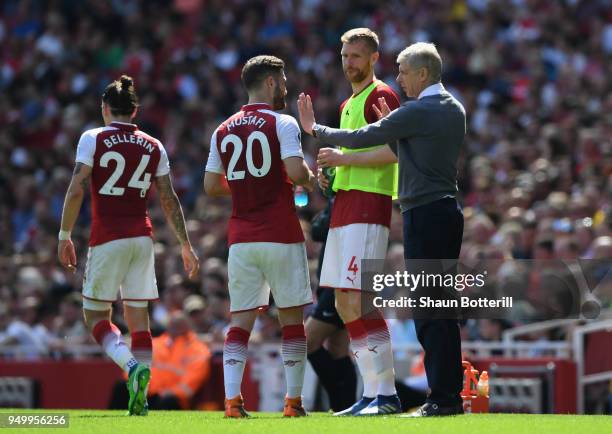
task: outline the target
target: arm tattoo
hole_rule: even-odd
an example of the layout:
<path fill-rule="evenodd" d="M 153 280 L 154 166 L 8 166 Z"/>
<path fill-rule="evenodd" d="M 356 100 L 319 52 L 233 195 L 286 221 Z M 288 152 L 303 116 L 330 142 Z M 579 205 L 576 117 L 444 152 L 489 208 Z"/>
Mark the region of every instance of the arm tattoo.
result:
<path fill-rule="evenodd" d="M 73 177 L 75 177 L 78 175 L 80 175 L 81 171 L 84 166 L 84 164 L 79 162 L 77 162 L 74 169 L 73 173 Z M 89 176 L 87 176 L 80 180 L 80 184 L 83 189 L 87 190 L 89 183 Z"/>
<path fill-rule="evenodd" d="M 73 176 L 75 176 L 79 174 L 83 166 L 83 163 L 77 162 L 74 168 L 73 172 Z"/>
<path fill-rule="evenodd" d="M 87 178 L 83 178 L 80 183 L 83 190 L 87 190 L 89 183 L 89 177 L 85 177 Z"/>
<path fill-rule="evenodd" d="M 180 244 L 183 244 L 189 241 L 185 225 L 184 215 L 178 198 L 173 188 L 169 175 L 156 178 L 157 182 L 157 187 L 159 192 L 161 205 L 167 220 L 170 224 Z"/>

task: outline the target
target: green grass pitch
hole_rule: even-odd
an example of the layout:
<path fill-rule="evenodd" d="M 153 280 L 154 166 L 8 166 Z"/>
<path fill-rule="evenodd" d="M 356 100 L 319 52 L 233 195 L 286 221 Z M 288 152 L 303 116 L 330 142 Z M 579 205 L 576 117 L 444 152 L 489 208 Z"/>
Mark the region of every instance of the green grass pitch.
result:
<path fill-rule="evenodd" d="M 146 417 L 127 417 L 123 411 L 67 410 L 69 417 L 69 428 L 0 428 L 6 434 L 29 433 L 40 433 L 127 434 L 141 433 L 146 434 L 164 433 L 171 434 L 309 434 L 386 434 L 403 433 L 428 434 L 432 433 L 465 434 L 476 434 L 480 433 L 493 434 L 542 434 L 546 433 L 563 434 L 612 433 L 612 416 L 539 415 L 507 414 L 473 414 L 454 417 L 422 419 L 413 419 L 394 417 L 338 418 L 326 413 L 313 413 L 309 417 L 296 419 L 282 418 L 280 413 L 251 413 L 253 417 L 246 420 L 225 420 L 221 412 L 153 411 Z M 10 410 L 2 409 L 0 413 L 38 413 L 44 410 Z M 61 410 L 53 410 L 53 413 L 61 413 Z"/>

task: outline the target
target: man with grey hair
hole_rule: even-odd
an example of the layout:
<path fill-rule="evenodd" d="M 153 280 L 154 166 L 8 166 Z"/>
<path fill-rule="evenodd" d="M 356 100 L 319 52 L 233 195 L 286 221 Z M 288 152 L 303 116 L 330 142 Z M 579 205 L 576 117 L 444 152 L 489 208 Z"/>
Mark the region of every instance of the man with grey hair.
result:
<path fill-rule="evenodd" d="M 416 99 L 404 103 L 392 112 L 382 100 L 376 109 L 380 121 L 354 131 L 335 129 L 316 124 L 310 95 L 299 94 L 298 105 L 301 123 L 305 132 L 326 143 L 351 149 L 362 149 L 381 142 L 388 144 L 373 150 L 351 154 L 344 154 L 338 150 L 327 148 L 320 151 L 318 161 L 321 166 L 356 165 L 370 165 L 389 158 L 390 153 L 397 156 L 399 163 L 399 198 L 404 220 L 404 256 L 406 260 L 458 259 L 463 235 L 463 215 L 457 200 L 457 161 L 466 131 L 465 109 L 441 84 L 442 61 L 434 45 L 430 43 L 416 43 L 403 50 L 398 57 L 399 71 L 397 81 L 407 96 Z M 417 335 L 425 351 L 425 367 L 431 392 L 425 404 L 413 416 L 444 416 L 464 413 L 460 394 L 462 384 L 461 347 L 458 321 L 431 310 L 414 316 Z M 426 288 L 428 294 L 444 296 L 439 288 Z M 418 274 L 413 262 L 407 261 L 407 268 Z"/>
<path fill-rule="evenodd" d="M 400 52 L 397 58 L 397 62 L 400 64 L 405 63 L 412 65 L 415 69 L 426 68 L 430 77 L 430 81 L 435 83 L 441 81 L 442 60 L 434 44 L 424 42 L 420 42 L 411 45 Z"/>

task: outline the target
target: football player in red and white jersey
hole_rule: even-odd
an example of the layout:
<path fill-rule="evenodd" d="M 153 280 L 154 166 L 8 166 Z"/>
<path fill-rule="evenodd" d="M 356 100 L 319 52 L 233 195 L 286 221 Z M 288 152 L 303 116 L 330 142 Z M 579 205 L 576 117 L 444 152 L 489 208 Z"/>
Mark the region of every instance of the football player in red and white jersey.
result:
<path fill-rule="evenodd" d="M 401 403 L 396 391 L 393 357 L 389 329 L 379 309 L 364 309 L 364 300 L 373 296 L 367 291 L 362 292 L 361 279 L 357 264 L 369 259 L 385 259 L 392 211 L 391 184 L 380 184 L 387 192 L 376 191 L 366 180 L 356 179 L 359 175 L 352 173 L 350 186 L 345 178 L 344 185 L 334 182 L 337 192 L 331 215 L 330 230 L 327 238 L 319 285 L 335 289 L 335 307 L 349 334 L 353 356 L 363 380 L 363 397 L 347 409 L 334 413 L 335 416 L 363 415 L 385 415 L 401 412 Z M 360 114 L 366 123 L 375 123 L 379 117 L 380 109 L 394 109 L 400 106 L 399 98 L 389 86 L 376 79 L 374 68 L 379 58 L 379 39 L 375 32 L 367 28 L 357 28 L 347 31 L 341 38 L 342 46 L 341 53 L 343 70 L 352 87 L 353 95 L 340 106 L 341 117 L 349 117 L 349 108 L 353 115 Z M 323 351 L 317 351 L 327 334 L 333 340 L 335 349 L 342 348 L 341 336 L 337 332 L 337 322 L 330 322 L 324 313 L 335 313 L 330 301 L 333 297 L 329 292 L 318 299 L 318 307 L 307 323 L 309 342 L 309 359 L 317 372 L 323 372 L 342 362 L 335 362 Z M 345 154 L 340 149 L 324 148 L 319 151 L 318 161 L 319 167 L 344 165 L 356 167 L 360 166 L 383 167 L 398 161 L 395 155 L 386 145 L 369 151 Z M 351 101 L 371 89 L 362 105 Z M 327 188 L 327 180 L 320 175 L 321 187 Z M 381 180 L 384 176 L 379 172 L 371 175 Z M 375 159 L 364 158 L 364 154 L 375 155 Z"/>
<path fill-rule="evenodd" d="M 229 285 L 232 318 L 224 347 L 225 417 L 246 417 L 240 390 L 247 354 L 248 340 L 259 309 L 268 306 L 270 291 L 279 310 L 279 318 L 282 328 L 282 353 L 287 383 L 284 416 L 305 416 L 301 396 L 306 358 L 306 346 L 303 319 L 303 307 L 313 302 L 303 233 L 294 206 L 293 184 L 303 186 L 311 192 L 315 185 L 315 177 L 304 161 L 301 146 L 299 126 L 293 117 L 275 112 L 286 108 L 286 80 L 283 61 L 273 56 L 258 56 L 249 60 L 243 68 L 241 77 L 249 97 L 248 104 L 220 125 L 212 135 L 204 183 L 205 192 L 211 196 L 232 195 L 233 208 L 228 231 L 229 256 L 228 263 Z"/>
<path fill-rule="evenodd" d="M 148 301 L 158 299 L 157 283 L 155 278 L 152 227 L 147 208 L 151 184 L 155 182 L 165 215 L 181 246 L 184 266 L 190 278 L 196 277 L 199 269 L 199 261 L 191 246 L 186 229 L 182 209 L 171 182 L 168 158 L 164 148 L 158 140 L 141 131 L 131 122 L 137 111 L 137 98 L 132 79 L 126 75 L 107 86 L 102 96 L 102 115 L 106 126 L 85 131 L 78 142 L 75 168 L 65 199 L 59 236 L 58 257 L 61 264 L 74 273 L 77 265 L 75 248 L 71 240 L 71 233 L 79 213 L 88 184 L 92 195 L 92 220 L 88 254 L 83 286 L 83 305 L 85 321 L 93 336 L 112 360 L 129 374 L 128 387 L 130 394 L 128 410 L 130 415 L 145 415 L 149 411 L 146 399 L 152 353 L 152 344 L 147 306 Z M 123 341 L 119 329 L 110 321 L 112 304 L 116 299 L 119 290 L 123 301 L 126 321 L 131 335 L 131 350 Z"/>

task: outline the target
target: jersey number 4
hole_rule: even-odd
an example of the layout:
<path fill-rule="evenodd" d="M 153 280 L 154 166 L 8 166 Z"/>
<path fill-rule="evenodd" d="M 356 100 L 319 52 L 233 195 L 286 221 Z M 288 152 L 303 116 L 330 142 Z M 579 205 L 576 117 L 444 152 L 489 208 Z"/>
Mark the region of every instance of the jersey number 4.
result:
<path fill-rule="evenodd" d="M 101 167 L 108 167 L 110 160 L 116 161 L 115 169 L 104 185 L 99 189 L 99 194 L 114 196 L 122 196 L 126 188 L 114 186 L 122 175 L 125 169 L 125 158 L 119 153 L 114 151 L 110 151 L 103 154 L 100 159 L 99 163 Z M 145 154 L 142 157 L 138 166 L 129 181 L 127 187 L 139 189 L 141 198 L 145 197 L 147 192 L 151 185 L 150 179 L 152 174 L 148 173 L 143 174 L 151 157 Z"/>
<path fill-rule="evenodd" d="M 263 177 L 270 171 L 271 165 L 271 155 L 269 142 L 265 134 L 260 131 L 254 131 L 247 137 L 246 156 L 247 168 L 249 173 L 255 177 Z M 240 137 L 234 134 L 229 134 L 222 140 L 220 148 L 222 153 L 227 152 L 227 145 L 230 143 L 234 145 L 233 152 L 227 168 L 227 180 L 230 181 L 245 179 L 245 170 L 235 171 L 235 167 L 242 153 L 243 147 L 243 143 Z M 253 145 L 256 140 L 260 143 L 263 162 L 261 167 L 256 167 L 253 158 Z"/>

